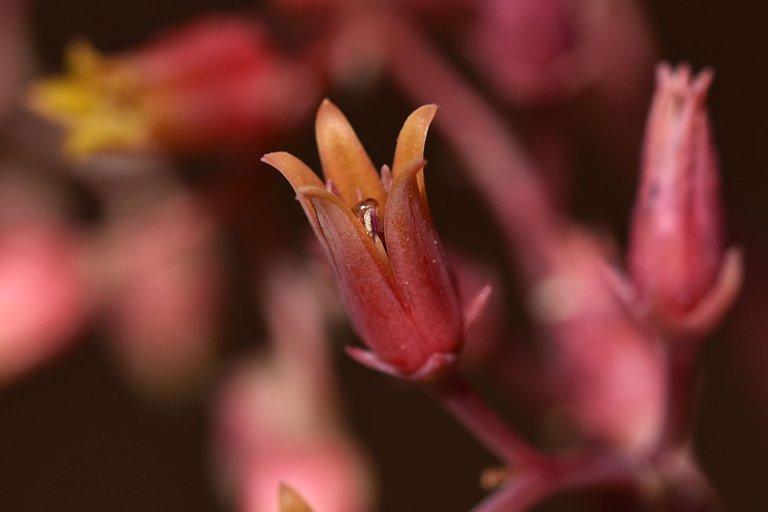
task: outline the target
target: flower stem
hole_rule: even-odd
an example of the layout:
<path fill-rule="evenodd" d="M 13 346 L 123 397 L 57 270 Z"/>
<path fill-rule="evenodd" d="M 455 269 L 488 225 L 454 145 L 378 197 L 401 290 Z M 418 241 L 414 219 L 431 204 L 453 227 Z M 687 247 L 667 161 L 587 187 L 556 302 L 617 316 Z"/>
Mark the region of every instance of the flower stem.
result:
<path fill-rule="evenodd" d="M 691 426 L 697 385 L 697 363 L 696 359 L 699 344 L 694 340 L 684 339 L 682 340 L 669 340 L 667 347 L 667 394 L 666 415 L 662 434 L 659 445 L 661 451 L 678 448 L 683 445 L 687 444 Z"/>
<path fill-rule="evenodd" d="M 507 464 L 516 468 L 542 468 L 548 465 L 549 459 L 521 438 L 502 421 L 470 387 L 460 375 L 454 375 L 445 380 L 430 384 L 428 388 L 432 395 L 487 448 Z"/>
<path fill-rule="evenodd" d="M 472 512 L 513 512 L 527 510 L 536 504 L 558 492 L 596 486 L 635 486 L 638 482 L 638 469 L 625 460 L 614 456 L 601 454 L 590 454 L 572 457 L 564 456 L 543 470 L 525 471 L 515 477 L 509 484 L 490 496 L 473 509 Z"/>
<path fill-rule="evenodd" d="M 437 103 L 443 107 L 435 122 L 469 172 L 469 177 L 491 207 L 507 236 L 506 242 L 511 245 L 511 253 L 517 255 L 528 271 L 536 271 L 547 264 L 548 236 L 561 221 L 556 214 L 534 163 L 517 139 L 509 133 L 504 123 L 493 110 L 463 79 L 404 17 L 393 13 L 389 16 L 381 16 L 381 22 L 386 24 L 390 50 L 387 66 L 396 86 L 415 103 Z"/>

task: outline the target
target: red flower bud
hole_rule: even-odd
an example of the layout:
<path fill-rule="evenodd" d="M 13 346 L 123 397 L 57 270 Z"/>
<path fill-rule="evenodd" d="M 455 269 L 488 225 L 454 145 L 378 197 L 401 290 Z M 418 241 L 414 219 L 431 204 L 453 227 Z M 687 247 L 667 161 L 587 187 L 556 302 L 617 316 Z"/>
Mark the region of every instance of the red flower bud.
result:
<path fill-rule="evenodd" d="M 373 353 L 351 348 L 350 353 L 363 363 L 389 373 L 416 378 L 428 378 L 454 356 L 462 346 L 463 332 L 462 310 L 453 277 L 431 220 L 423 184 L 423 150 L 427 129 L 437 109 L 433 104 L 419 108 L 406 121 L 399 136 L 391 174 L 385 167 L 380 178 L 348 121 L 332 103 L 325 101 L 319 109 L 316 124 L 318 146 L 324 173 L 330 185 L 327 189 L 317 176 L 299 160 L 287 153 L 270 153 L 263 160 L 281 171 L 294 188 L 309 220 L 326 252 L 355 329 Z"/>
<path fill-rule="evenodd" d="M 188 152 L 233 147 L 250 147 L 255 139 L 262 139 L 290 127 L 306 113 L 314 102 L 317 88 L 303 70 L 284 61 L 272 47 L 257 25 L 232 17 L 206 17 L 170 31 L 137 50 L 114 56 L 103 56 L 84 43 L 73 45 L 68 53 L 70 71 L 66 76 L 42 81 L 32 94 L 32 105 L 45 115 L 62 122 L 68 127 L 67 150 L 75 156 L 86 156 L 95 152 L 113 150 L 167 149 Z"/>
<path fill-rule="evenodd" d="M 663 64 L 657 72 L 657 87 L 648 122 L 640 187 L 634 212 L 628 265 L 641 298 L 646 303 L 658 324 L 668 331 L 686 332 L 703 328 L 715 321 L 732 299 L 740 282 L 740 259 L 735 251 L 725 252 L 722 236 L 722 216 L 717 165 L 705 100 L 712 78 L 712 71 L 705 71 L 694 77 L 686 65 L 674 70 Z"/>

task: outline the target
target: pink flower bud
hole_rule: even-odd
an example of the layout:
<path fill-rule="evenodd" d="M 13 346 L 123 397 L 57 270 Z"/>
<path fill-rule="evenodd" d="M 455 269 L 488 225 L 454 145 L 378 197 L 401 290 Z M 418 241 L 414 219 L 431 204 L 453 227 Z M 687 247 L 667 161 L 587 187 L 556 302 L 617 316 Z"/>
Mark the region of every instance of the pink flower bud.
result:
<path fill-rule="evenodd" d="M 277 497 L 283 484 L 289 484 L 312 509 L 317 511 L 352 512 L 368 510 L 370 502 L 370 487 L 368 471 L 357 448 L 339 424 L 334 401 L 326 390 L 315 394 L 314 376 L 303 372 L 302 363 L 284 355 L 267 356 L 255 364 L 244 365 L 228 379 L 218 402 L 216 454 L 220 464 L 219 471 L 228 481 L 222 481 L 235 496 L 238 510 L 245 512 L 283 512 Z"/>
<path fill-rule="evenodd" d="M 597 127 L 593 116 L 590 126 L 600 129 L 603 123 L 612 128 L 606 136 L 626 138 L 627 122 L 635 121 L 637 106 L 643 104 L 647 94 L 646 73 L 655 61 L 655 46 L 642 9 L 635 0 L 486 0 L 475 4 L 480 13 L 469 32 L 465 46 L 472 61 L 501 96 L 513 102 L 527 106 L 544 106 L 556 104 L 588 90 L 590 95 L 580 97 L 581 102 L 588 97 L 598 108 L 601 118 Z"/>
<path fill-rule="evenodd" d="M 154 394 L 173 394 L 187 389 L 204 368 L 213 350 L 220 309 L 222 277 L 218 263 L 214 232 L 210 220 L 186 197 L 174 199 L 138 216 L 122 219 L 113 226 L 108 239 L 108 256 L 110 296 L 109 321 L 115 349 L 130 377 L 142 388 Z"/>
<path fill-rule="evenodd" d="M 669 331 L 686 331 L 714 322 L 731 300 L 739 284 L 740 264 L 735 251 L 726 257 L 723 240 L 719 180 L 716 158 L 705 101 L 713 73 L 707 70 L 694 77 L 686 65 L 675 69 L 663 64 L 658 70 L 656 90 L 647 126 L 640 188 L 634 210 L 629 257 L 630 272 L 640 295 L 661 327 Z"/>
<path fill-rule="evenodd" d="M 78 328 L 83 324 L 89 311 L 90 301 L 83 261 L 82 245 L 76 234 L 51 222 L 45 223 L 19 225 L 4 229 L 0 236 L 0 382 L 15 377 L 52 357 L 73 341 Z"/>
<path fill-rule="evenodd" d="M 325 177 L 333 185 L 327 188 L 313 172 L 295 157 L 285 153 L 270 153 L 263 160 L 281 171 L 294 188 L 312 226 L 326 253 L 354 327 L 372 353 L 351 348 L 350 353 L 363 363 L 389 373 L 416 378 L 428 378 L 448 360 L 452 360 L 462 345 L 462 309 L 452 274 L 432 223 L 424 189 L 423 176 L 423 150 L 427 130 L 437 108 L 433 105 L 423 106 L 410 115 L 400 132 L 391 173 L 385 168 L 380 178 L 348 121 L 332 103 L 325 101 L 319 108 L 316 124 L 318 146 Z"/>
<path fill-rule="evenodd" d="M 562 96 L 565 88 L 571 84 L 566 84 L 567 68 L 575 43 L 574 22 L 569 3 L 563 0 L 488 0 L 481 3 L 480 17 L 476 26 L 472 32 L 469 47 L 478 65 L 482 67 L 499 91 L 517 101 L 524 102 L 539 102 Z"/>

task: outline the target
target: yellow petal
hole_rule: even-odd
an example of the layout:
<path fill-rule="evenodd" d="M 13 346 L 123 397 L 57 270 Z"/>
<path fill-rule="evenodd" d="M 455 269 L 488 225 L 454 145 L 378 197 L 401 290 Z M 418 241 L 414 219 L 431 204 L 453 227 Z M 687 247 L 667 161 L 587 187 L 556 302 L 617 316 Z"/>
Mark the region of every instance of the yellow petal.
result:
<path fill-rule="evenodd" d="M 425 141 L 429 127 L 437 111 L 437 106 L 433 103 L 419 108 L 409 115 L 404 124 L 399 134 L 395 151 L 392 170 L 394 179 L 412 160 L 422 159 L 424 154 Z"/>
<path fill-rule="evenodd" d="M 378 175 L 369 157 L 345 116 L 333 103 L 326 99 L 322 103 L 316 116 L 316 135 L 319 153 L 325 177 L 331 180 L 345 203 L 351 208 L 360 201 L 360 196 L 364 199 L 373 198 L 381 205 L 385 205 L 386 195 Z"/>
<path fill-rule="evenodd" d="M 304 162 L 292 155 L 286 152 L 275 152 L 266 154 L 262 157 L 262 161 L 277 169 L 288 180 L 292 187 L 296 190 L 301 187 L 311 186 L 316 187 L 323 188 L 324 185 L 317 175 Z"/>
<path fill-rule="evenodd" d="M 278 170 L 288 181 L 296 193 L 302 207 L 314 231 L 322 243 L 325 243 L 324 236 L 319 226 L 316 213 L 312 205 L 299 191 L 303 188 L 315 188 L 325 190 L 322 182 L 316 174 L 305 164 L 300 160 L 287 152 L 272 152 L 264 155 L 261 160 Z"/>
<path fill-rule="evenodd" d="M 279 512 L 312 512 L 311 508 L 302 497 L 295 489 L 284 483 L 280 483 L 278 494 Z"/>
<path fill-rule="evenodd" d="M 395 151 L 392 170 L 393 179 L 396 179 L 406 166 L 413 161 L 423 159 L 426 136 L 430 125 L 437 111 L 437 105 L 433 104 L 429 104 L 416 109 L 406 120 L 399 134 Z M 420 171 L 417 177 L 419 189 L 423 196 L 425 193 L 423 172 Z"/>
<path fill-rule="evenodd" d="M 33 87 L 29 100 L 30 107 L 44 117 L 60 122 L 67 127 L 66 149 L 70 156 L 83 157 L 103 150 L 134 150 L 148 145 L 151 138 L 152 127 L 145 100 L 138 86 L 135 74 L 129 65 L 113 59 L 106 59 L 85 42 L 75 42 L 67 50 L 68 71 L 64 76 L 40 81 Z"/>

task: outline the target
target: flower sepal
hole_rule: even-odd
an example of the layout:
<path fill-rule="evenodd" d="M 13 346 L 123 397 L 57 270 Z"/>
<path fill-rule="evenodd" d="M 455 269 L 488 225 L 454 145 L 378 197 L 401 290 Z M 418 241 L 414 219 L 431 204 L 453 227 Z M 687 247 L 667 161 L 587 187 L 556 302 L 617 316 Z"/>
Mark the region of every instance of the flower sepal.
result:
<path fill-rule="evenodd" d="M 473 328 L 480 317 L 487 307 L 490 299 L 493 293 L 493 286 L 489 284 L 486 284 L 472 296 L 472 298 L 465 303 L 463 309 L 463 322 L 465 335 Z"/>
<path fill-rule="evenodd" d="M 359 347 L 349 346 L 344 349 L 350 357 L 360 364 L 373 370 L 396 378 L 402 380 L 424 383 L 434 382 L 442 379 L 453 372 L 457 365 L 459 357 L 454 353 L 434 353 L 429 356 L 422 366 L 412 373 L 405 373 L 393 366 L 380 359 L 374 352 Z"/>
<path fill-rule="evenodd" d="M 718 274 L 707 293 L 700 300 L 696 307 L 678 318 L 674 325 L 665 325 L 665 331 L 678 339 L 697 339 L 714 328 L 728 311 L 735 300 L 742 286 L 744 269 L 743 264 L 743 250 L 739 247 L 732 247 L 725 252 Z"/>

